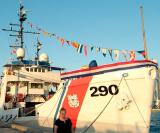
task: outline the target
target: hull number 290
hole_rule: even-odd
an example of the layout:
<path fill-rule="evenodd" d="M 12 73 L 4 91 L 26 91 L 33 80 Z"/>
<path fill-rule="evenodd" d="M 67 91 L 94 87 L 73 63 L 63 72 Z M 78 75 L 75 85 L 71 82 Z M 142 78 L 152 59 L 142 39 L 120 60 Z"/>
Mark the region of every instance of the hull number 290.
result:
<path fill-rule="evenodd" d="M 114 85 L 110 85 L 109 87 L 104 86 L 94 87 L 96 86 L 90 87 L 90 91 L 92 91 L 91 96 L 91 97 L 104 96 L 108 95 L 108 93 L 112 95 L 117 95 L 119 92 L 118 86 L 113 84 Z"/>

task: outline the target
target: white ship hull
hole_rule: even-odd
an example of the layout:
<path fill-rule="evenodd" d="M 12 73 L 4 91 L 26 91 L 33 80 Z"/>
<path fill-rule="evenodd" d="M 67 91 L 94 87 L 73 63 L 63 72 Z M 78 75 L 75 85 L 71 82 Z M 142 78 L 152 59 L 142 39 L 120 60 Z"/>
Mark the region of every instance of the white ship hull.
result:
<path fill-rule="evenodd" d="M 16 109 L 12 109 L 8 110 L 0 109 L 0 127 L 5 127 L 9 125 L 7 124 L 10 124 L 17 118 L 19 110 L 17 107 Z"/>
<path fill-rule="evenodd" d="M 66 73 L 62 74 L 62 78 L 65 84 L 64 86 L 61 84 L 57 93 L 48 101 L 42 104 L 36 106 L 36 113 L 37 115 L 34 120 L 30 118 L 30 122 L 24 122 L 25 126 L 33 126 L 33 127 L 38 126 L 40 130 L 53 131 L 53 124 L 54 120 L 58 118 L 59 114 L 58 113 L 61 107 L 65 107 L 67 110 L 67 114 L 71 119 L 76 133 L 85 133 L 83 132 L 92 133 L 148 133 L 149 131 L 153 98 L 153 94 L 155 86 L 158 81 L 158 73 L 156 64 L 152 62 L 148 61 L 135 61 L 137 62 L 123 63 L 119 63 L 110 65 L 106 65 L 90 69 L 80 70 Z M 15 121 L 22 124 L 24 119 L 18 119 Z M 33 122 L 37 124 L 33 125 Z"/>

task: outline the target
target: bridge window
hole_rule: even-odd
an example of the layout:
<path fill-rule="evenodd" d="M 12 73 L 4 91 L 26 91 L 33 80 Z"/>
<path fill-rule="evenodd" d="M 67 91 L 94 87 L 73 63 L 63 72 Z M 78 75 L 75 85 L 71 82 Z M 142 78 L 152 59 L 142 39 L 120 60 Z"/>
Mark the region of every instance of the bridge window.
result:
<path fill-rule="evenodd" d="M 31 83 L 31 88 L 39 88 L 39 89 L 43 88 L 43 84 L 39 83 Z"/>
<path fill-rule="evenodd" d="M 33 68 L 30 68 L 30 72 L 33 72 Z"/>
<path fill-rule="evenodd" d="M 38 72 L 41 72 L 41 68 L 38 68 Z"/>
<path fill-rule="evenodd" d="M 42 72 L 45 72 L 45 69 L 42 69 Z"/>
<path fill-rule="evenodd" d="M 37 72 L 37 68 L 36 69 L 35 67 L 34 72 Z"/>

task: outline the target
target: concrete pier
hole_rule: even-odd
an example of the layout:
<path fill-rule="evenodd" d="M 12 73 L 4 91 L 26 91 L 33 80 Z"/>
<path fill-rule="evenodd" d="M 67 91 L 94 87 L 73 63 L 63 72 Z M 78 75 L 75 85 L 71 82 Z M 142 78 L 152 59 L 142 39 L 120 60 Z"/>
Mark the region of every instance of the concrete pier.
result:
<path fill-rule="evenodd" d="M 0 128 L 0 133 L 23 133 L 23 132 L 10 128 Z"/>

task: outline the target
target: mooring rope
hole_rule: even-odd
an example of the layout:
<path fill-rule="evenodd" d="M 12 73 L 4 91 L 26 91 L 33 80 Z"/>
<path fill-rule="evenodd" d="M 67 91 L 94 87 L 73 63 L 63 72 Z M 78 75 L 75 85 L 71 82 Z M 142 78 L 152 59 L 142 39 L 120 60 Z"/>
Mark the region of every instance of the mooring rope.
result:
<path fill-rule="evenodd" d="M 128 84 L 125 78 L 124 79 L 130 93 L 135 104 L 137 108 L 139 113 L 140 113 L 140 117 L 141 116 L 143 121 L 148 129 L 149 127 L 147 124 L 147 123 L 144 118 L 141 111 L 140 112 L 140 108 L 139 108 L 137 103 L 136 102 L 135 98 L 134 97 Z"/>
<path fill-rule="evenodd" d="M 122 79 L 124 79 L 127 86 L 131 95 L 134 102 L 139 112 L 141 117 L 142 117 L 143 121 L 145 124 L 148 129 L 149 127 L 147 124 L 147 123 L 144 118 L 141 111 L 140 110 L 137 103 L 136 102 L 134 97 L 128 84 L 125 78 L 126 77 L 122 77 L 118 86 L 119 87 L 122 81 Z M 102 110 L 98 115 L 92 122 L 82 133 L 86 133 L 89 129 L 96 121 L 101 115 L 107 107 L 113 98 L 114 96 L 113 94 L 112 96 L 108 102 Z"/>
<path fill-rule="evenodd" d="M 106 104 L 102 110 L 92 122 L 82 133 L 86 133 L 89 129 L 97 120 L 102 114 L 108 106 L 113 98 L 114 96 L 113 94 L 110 99 L 107 104 Z M 122 77 L 118 85 L 118 89 L 120 85 L 124 77 Z"/>

